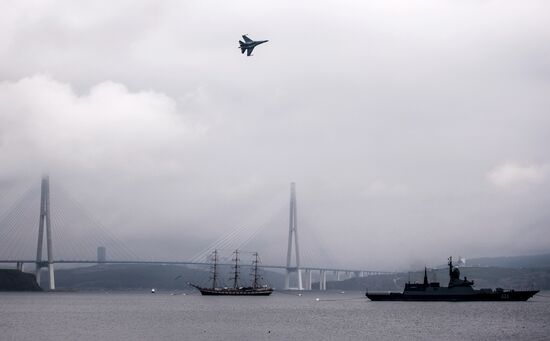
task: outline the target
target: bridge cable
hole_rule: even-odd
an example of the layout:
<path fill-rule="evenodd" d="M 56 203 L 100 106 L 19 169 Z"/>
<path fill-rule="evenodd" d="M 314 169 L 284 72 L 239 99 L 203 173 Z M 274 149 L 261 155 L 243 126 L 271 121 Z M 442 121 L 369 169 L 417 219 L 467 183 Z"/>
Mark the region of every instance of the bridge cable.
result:
<path fill-rule="evenodd" d="M 28 191 L 22 198 L 22 199 L 10 213 L 11 216 L 8 220 L 8 224 L 12 226 L 6 231 L 6 235 L 1 238 L 8 244 L 4 249 L 8 259 L 18 259 L 14 255 L 25 254 L 27 250 L 21 245 L 25 238 L 25 232 L 24 225 L 27 225 L 30 216 L 26 213 L 32 208 L 31 204 L 35 202 L 34 198 L 30 195 L 32 191 Z M 35 212 L 40 212 L 37 208 Z M 27 255 L 27 257 L 23 256 L 23 258 L 29 258 Z M 23 224 L 21 224 L 21 220 L 23 220 Z M 32 255 L 31 259 L 34 259 Z"/>
<path fill-rule="evenodd" d="M 3 216 L 0 220 L 0 226 L 5 226 L 7 227 L 0 232 L 0 241 L 8 237 L 12 234 L 16 232 L 17 227 L 17 223 L 21 216 L 23 216 L 23 212 L 27 209 L 26 204 L 31 197 L 30 194 L 34 188 L 31 188 L 20 197 L 18 199 L 15 204 L 10 207 L 10 209 L 5 212 Z"/>
<path fill-rule="evenodd" d="M 77 212 L 89 222 L 95 230 L 102 233 L 96 235 L 96 240 L 99 239 L 112 248 L 111 252 L 121 258 L 118 260 L 140 260 L 141 258 L 132 250 L 116 237 L 101 223 L 89 214 L 82 204 L 72 197 L 68 193 L 62 186 L 59 186 L 59 192 L 63 195 L 67 202 L 75 208 L 75 212 Z"/>

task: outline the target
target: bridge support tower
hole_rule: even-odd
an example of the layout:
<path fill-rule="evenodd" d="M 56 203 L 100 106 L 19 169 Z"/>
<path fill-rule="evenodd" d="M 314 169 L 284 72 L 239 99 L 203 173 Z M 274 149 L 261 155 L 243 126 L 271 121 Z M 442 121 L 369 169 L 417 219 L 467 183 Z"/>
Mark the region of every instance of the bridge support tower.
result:
<path fill-rule="evenodd" d="M 288 238 L 287 259 L 285 278 L 285 289 L 290 289 L 290 275 L 293 271 L 297 273 L 297 290 L 303 290 L 303 286 L 300 265 L 300 258 L 298 238 L 297 227 L 297 210 L 295 188 L 295 184 L 291 182 L 290 212 L 289 219 L 289 234 Z M 292 258 L 292 250 L 294 244 L 295 256 L 295 264 L 294 268 L 291 264 Z"/>
<path fill-rule="evenodd" d="M 311 291 L 312 289 L 312 270 L 310 269 L 306 269 L 305 272 L 305 290 Z"/>
<path fill-rule="evenodd" d="M 51 226 L 50 203 L 50 197 L 49 176 L 45 175 L 42 179 L 41 186 L 41 197 L 39 223 L 38 239 L 36 263 L 36 279 L 38 284 L 40 284 L 41 267 L 47 267 L 49 272 L 49 290 L 55 290 L 55 283 L 53 261 L 52 234 Z M 42 260 L 44 232 L 44 226 L 46 229 L 47 262 Z"/>
<path fill-rule="evenodd" d="M 324 291 L 326 290 L 326 286 L 327 278 L 326 270 L 320 270 L 319 277 L 319 289 L 320 291 Z"/>

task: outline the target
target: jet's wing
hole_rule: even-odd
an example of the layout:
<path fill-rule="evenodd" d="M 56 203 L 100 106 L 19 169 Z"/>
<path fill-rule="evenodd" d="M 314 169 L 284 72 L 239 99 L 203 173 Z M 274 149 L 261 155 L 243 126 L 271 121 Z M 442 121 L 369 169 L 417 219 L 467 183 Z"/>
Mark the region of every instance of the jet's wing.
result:
<path fill-rule="evenodd" d="M 252 50 L 253 52 L 254 47 L 250 47 L 252 48 L 247 48 L 247 56 L 251 56 Z"/>
<path fill-rule="evenodd" d="M 254 41 L 246 36 L 248 35 L 244 35 L 241 37 L 245 40 L 244 41 L 248 43 Z"/>

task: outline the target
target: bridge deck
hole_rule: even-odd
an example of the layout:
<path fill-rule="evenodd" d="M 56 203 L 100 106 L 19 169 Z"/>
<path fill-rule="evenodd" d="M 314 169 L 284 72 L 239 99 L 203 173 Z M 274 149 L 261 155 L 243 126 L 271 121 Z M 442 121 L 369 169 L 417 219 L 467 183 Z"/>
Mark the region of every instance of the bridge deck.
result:
<path fill-rule="evenodd" d="M 187 265 L 210 266 L 212 263 L 202 262 L 178 261 L 109 261 L 99 262 L 96 260 L 57 260 L 51 263 L 58 264 L 146 264 L 169 265 Z M 393 272 L 379 271 L 355 269 L 335 268 L 301 266 L 299 270 L 306 270 L 336 272 L 362 272 L 368 274 L 389 274 Z M 36 263 L 36 260 L 0 260 L 0 263 Z M 266 265 L 260 264 L 259 267 L 269 269 L 280 269 L 284 270 L 288 268 L 283 265 Z M 233 266 L 233 263 L 218 263 L 219 266 Z M 290 269 L 296 269 L 294 266 Z"/>

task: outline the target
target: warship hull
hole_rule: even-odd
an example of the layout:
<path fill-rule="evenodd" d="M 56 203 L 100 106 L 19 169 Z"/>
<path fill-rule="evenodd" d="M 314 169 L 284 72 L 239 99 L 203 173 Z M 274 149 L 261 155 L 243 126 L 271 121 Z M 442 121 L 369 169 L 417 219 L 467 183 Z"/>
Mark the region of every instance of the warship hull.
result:
<path fill-rule="evenodd" d="M 489 293 L 482 293 L 460 294 L 451 293 L 447 294 L 440 294 L 428 293 L 422 294 L 416 293 L 412 294 L 404 293 L 366 293 L 366 296 L 373 301 L 446 301 L 455 302 L 478 301 L 526 301 L 537 293 L 538 293 L 538 290 L 533 290 L 531 291 L 507 291 L 499 293 L 495 292 Z"/>

